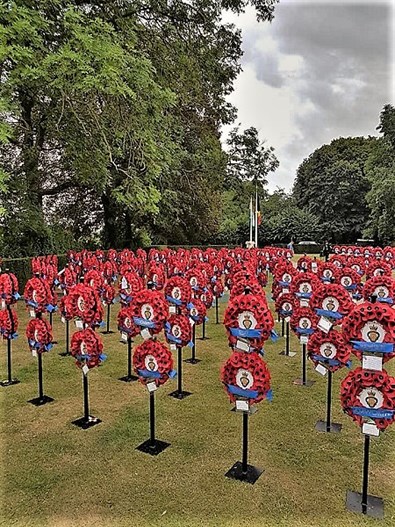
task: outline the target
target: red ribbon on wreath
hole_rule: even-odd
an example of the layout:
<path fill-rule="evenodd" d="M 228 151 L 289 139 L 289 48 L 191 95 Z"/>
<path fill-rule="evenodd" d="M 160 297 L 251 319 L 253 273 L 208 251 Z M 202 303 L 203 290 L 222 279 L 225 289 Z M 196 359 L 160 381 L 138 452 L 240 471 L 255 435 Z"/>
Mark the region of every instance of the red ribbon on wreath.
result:
<path fill-rule="evenodd" d="M 148 329 L 151 335 L 159 333 L 164 327 L 164 325 L 168 316 L 168 306 L 161 293 L 153 290 L 142 290 L 135 295 L 130 306 L 133 314 L 133 322 L 142 329 Z"/>
<path fill-rule="evenodd" d="M 99 335 L 95 331 L 89 328 L 75 332 L 72 336 L 70 344 L 70 353 L 76 360 L 75 364 L 80 368 L 82 368 L 86 365 L 90 369 L 100 365 L 104 361 L 106 357 L 103 353 L 103 344 Z"/>
<path fill-rule="evenodd" d="M 36 353 L 41 353 L 49 351 L 52 347 L 52 341 L 53 339 L 51 326 L 47 320 L 39 318 L 34 318 L 29 321 L 26 330 L 26 334 L 31 351 L 36 351 Z"/>
<path fill-rule="evenodd" d="M 344 336 L 338 331 L 332 329 L 327 333 L 317 330 L 309 339 L 307 346 L 308 356 L 315 366 L 322 365 L 329 371 L 334 372 L 343 367 L 350 365 L 350 360 L 351 348 L 344 338 Z"/>
<path fill-rule="evenodd" d="M 133 356 L 133 364 L 134 370 L 139 377 L 141 383 L 146 384 L 153 381 L 158 386 L 163 385 L 170 378 L 174 377 L 175 373 L 173 369 L 173 358 L 171 353 L 167 347 L 162 343 L 153 339 L 145 341 L 135 348 Z"/>
<path fill-rule="evenodd" d="M 103 309 L 98 294 L 95 289 L 87 285 L 81 283 L 74 286 L 70 289 L 68 296 L 70 304 L 70 310 L 74 317 L 80 318 L 84 323 L 90 326 L 101 325 L 103 320 Z"/>

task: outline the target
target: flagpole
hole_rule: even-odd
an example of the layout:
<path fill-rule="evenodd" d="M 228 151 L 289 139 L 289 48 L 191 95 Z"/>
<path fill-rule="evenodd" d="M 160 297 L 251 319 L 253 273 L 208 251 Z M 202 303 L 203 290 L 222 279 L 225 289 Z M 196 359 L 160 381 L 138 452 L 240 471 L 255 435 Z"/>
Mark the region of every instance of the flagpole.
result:
<path fill-rule="evenodd" d="M 258 245 L 258 201 L 257 184 L 257 180 L 254 182 L 256 183 L 255 187 L 256 185 L 255 191 L 256 189 L 255 196 L 255 246 L 257 249 Z"/>
<path fill-rule="evenodd" d="M 254 224 L 253 217 L 253 198 L 251 195 L 250 200 L 250 212 L 249 216 L 250 224 L 250 232 L 249 241 L 251 242 L 253 239 L 253 222 Z"/>

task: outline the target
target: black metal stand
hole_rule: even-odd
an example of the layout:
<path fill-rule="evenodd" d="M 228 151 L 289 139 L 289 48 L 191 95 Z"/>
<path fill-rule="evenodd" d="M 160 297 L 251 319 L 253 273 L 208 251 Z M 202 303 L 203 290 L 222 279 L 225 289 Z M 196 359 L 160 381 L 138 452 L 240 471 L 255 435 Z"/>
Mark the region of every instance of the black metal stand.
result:
<path fill-rule="evenodd" d="M 331 423 L 331 414 L 332 392 L 332 371 L 328 370 L 327 397 L 327 404 L 326 421 L 319 420 L 316 424 L 315 429 L 320 432 L 335 433 L 340 433 L 341 429 L 342 429 L 342 425 L 338 423 Z"/>
<path fill-rule="evenodd" d="M 111 305 L 112 304 L 107 304 L 107 309 L 106 326 L 106 331 L 103 331 L 102 334 L 112 334 L 115 332 L 110 330 L 110 315 L 111 309 L 110 311 Z"/>
<path fill-rule="evenodd" d="M 89 414 L 89 407 L 88 384 L 88 379 L 87 375 L 83 373 L 83 382 L 84 404 L 84 416 L 71 423 L 83 429 L 87 429 L 92 427 L 100 423 L 102 421 L 98 418 L 94 417 Z"/>
<path fill-rule="evenodd" d="M 216 324 L 219 324 L 219 302 L 218 297 L 215 297 L 215 302 L 216 318 Z"/>
<path fill-rule="evenodd" d="M 203 320 L 202 329 L 202 338 L 201 336 L 199 340 L 207 340 L 210 338 L 206 336 L 206 324 L 205 320 Z"/>
<path fill-rule="evenodd" d="M 66 320 L 65 323 L 65 327 L 66 339 L 65 337 L 66 343 L 66 351 L 61 353 L 59 353 L 59 355 L 64 357 L 72 355 L 71 354 L 69 350 L 70 340 L 70 333 L 69 328 L 70 330 L 70 324 L 69 320 Z"/>
<path fill-rule="evenodd" d="M 0 386 L 6 387 L 20 383 L 21 382 L 17 379 L 12 379 L 12 368 L 11 347 L 11 343 L 12 339 L 8 337 L 7 342 L 7 365 L 8 379 L 0 382 Z"/>
<path fill-rule="evenodd" d="M 171 445 L 169 443 L 155 439 L 155 393 L 153 390 L 150 394 L 150 413 L 149 417 L 150 421 L 150 438 L 138 446 L 136 449 L 145 453 L 155 456 L 163 451 Z"/>
<path fill-rule="evenodd" d="M 368 516 L 380 519 L 384 517 L 384 506 L 383 499 L 379 497 L 368 495 L 369 456 L 370 442 L 370 436 L 365 434 L 364 447 L 363 480 L 362 485 L 362 493 L 350 491 L 347 492 L 346 505 L 347 510 L 354 512 L 361 513 Z"/>
<path fill-rule="evenodd" d="M 120 378 L 119 380 L 125 382 L 133 382 L 138 380 L 138 377 L 132 374 L 132 339 L 129 335 L 127 341 L 128 362 L 128 371 L 126 376 Z"/>
<path fill-rule="evenodd" d="M 306 344 L 302 344 L 302 378 L 299 378 L 293 381 L 293 384 L 300 386 L 307 387 L 309 387 L 313 385 L 315 381 L 307 380 L 306 359 Z"/>
<path fill-rule="evenodd" d="M 295 352 L 291 352 L 290 349 L 290 324 L 288 320 L 286 323 L 285 342 L 285 351 L 280 352 L 280 356 L 281 355 L 289 357 L 293 357 L 297 354 Z M 283 321 L 284 323 L 284 318 Z"/>
<path fill-rule="evenodd" d="M 42 357 L 42 353 L 38 353 L 38 380 L 39 396 L 36 398 L 29 400 L 28 402 L 36 406 L 40 406 L 44 405 L 53 401 L 54 399 L 46 395 L 44 395 L 43 388 L 43 378 Z"/>
<path fill-rule="evenodd" d="M 243 423 L 242 446 L 242 462 L 238 461 L 231 468 L 225 475 L 225 476 L 229 478 L 247 482 L 247 483 L 254 484 L 263 472 L 263 469 L 258 468 L 252 465 L 249 465 L 247 461 L 248 459 L 248 422 L 249 412 L 243 412 Z"/>
<path fill-rule="evenodd" d="M 52 331 L 53 329 L 53 311 L 49 312 L 49 321 Z M 58 342 L 55 340 L 52 341 L 53 344 L 57 344 Z"/>
<path fill-rule="evenodd" d="M 192 340 L 193 344 L 191 358 L 187 359 L 184 360 L 184 362 L 192 364 L 196 364 L 200 362 L 201 360 L 196 358 L 196 324 L 194 324 L 192 328 Z"/>
<path fill-rule="evenodd" d="M 281 320 L 282 324 L 281 329 L 281 336 L 284 337 L 285 333 L 285 321 L 284 316 Z"/>
<path fill-rule="evenodd" d="M 177 380 L 178 384 L 177 386 L 177 390 L 170 393 L 169 396 L 173 397 L 180 400 L 185 398 L 192 394 L 191 392 L 185 391 L 182 390 L 182 348 L 181 346 L 177 346 Z"/>

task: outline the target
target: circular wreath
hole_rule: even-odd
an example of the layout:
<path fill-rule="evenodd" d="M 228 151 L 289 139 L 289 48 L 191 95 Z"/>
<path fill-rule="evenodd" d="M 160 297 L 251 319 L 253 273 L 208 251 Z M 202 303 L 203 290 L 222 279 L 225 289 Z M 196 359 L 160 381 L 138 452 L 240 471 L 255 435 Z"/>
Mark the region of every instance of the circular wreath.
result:
<path fill-rule="evenodd" d="M 224 323 L 228 333 L 229 345 L 233 347 L 239 338 L 247 338 L 252 349 L 261 350 L 264 342 L 269 338 L 274 325 L 274 320 L 271 312 L 268 308 L 264 295 L 243 294 L 233 298 L 229 303 L 225 312 Z"/>
<path fill-rule="evenodd" d="M 34 318 L 29 321 L 26 330 L 26 334 L 31 351 L 34 350 L 38 353 L 48 352 L 52 347 L 52 341 L 53 339 L 51 326 L 47 320 L 39 318 Z"/>
<path fill-rule="evenodd" d="M 173 369 L 173 358 L 171 353 L 167 347 L 162 343 L 153 339 L 145 341 L 135 348 L 133 356 L 133 364 L 134 370 L 139 377 L 140 382 L 146 384 L 149 382 L 154 382 L 158 386 L 163 385 L 170 377 L 174 377 L 175 373 Z"/>
<path fill-rule="evenodd" d="M 213 295 L 215 298 L 219 298 L 223 296 L 224 292 L 224 287 L 221 279 L 219 278 L 218 278 L 213 282 L 212 283 L 212 289 Z"/>
<path fill-rule="evenodd" d="M 222 368 L 221 373 L 221 380 L 229 397 L 232 404 L 238 399 L 248 399 L 251 405 L 258 403 L 267 397 L 270 398 L 270 373 L 265 363 L 257 353 L 233 352 Z"/>
<path fill-rule="evenodd" d="M 196 292 L 205 288 L 207 284 L 207 280 L 201 270 L 195 267 L 190 269 L 185 273 L 185 277 L 188 281 L 192 290 Z"/>
<path fill-rule="evenodd" d="M 119 331 L 125 333 L 131 337 L 137 336 L 140 332 L 140 327 L 135 324 L 133 320 L 133 311 L 130 306 L 125 306 L 119 310 L 118 315 L 118 327 Z"/>
<path fill-rule="evenodd" d="M 305 255 L 305 256 L 300 257 L 297 262 L 297 269 L 302 270 L 311 271 L 312 267 L 312 262 L 313 262 L 312 258 L 309 257 Z"/>
<path fill-rule="evenodd" d="M 360 278 L 365 274 L 365 265 L 362 257 L 349 257 L 347 261 L 347 266 L 352 268 L 353 269 L 359 274 Z"/>
<path fill-rule="evenodd" d="M 188 304 L 191 300 L 192 294 L 191 285 L 187 279 L 179 276 L 172 276 L 167 282 L 165 288 L 165 297 L 167 301 L 173 304 L 180 306 Z"/>
<path fill-rule="evenodd" d="M 74 270 L 69 267 L 66 267 L 63 272 L 58 273 L 58 280 L 61 288 L 67 290 L 77 284 L 77 274 Z"/>
<path fill-rule="evenodd" d="M 90 369 L 100 365 L 104 361 L 106 357 L 103 353 L 103 344 L 98 334 L 91 328 L 88 328 L 83 330 L 75 332 L 72 336 L 70 344 L 70 353 L 76 360 L 76 365 L 80 368 L 86 365 Z"/>
<path fill-rule="evenodd" d="M 162 290 L 165 284 L 166 278 L 165 268 L 162 264 L 158 264 L 151 262 L 149 266 L 147 276 L 147 280 L 153 282 L 156 290 Z"/>
<path fill-rule="evenodd" d="M 193 298 L 190 303 L 187 307 L 187 312 L 189 317 L 194 321 L 196 325 L 201 325 L 206 318 L 207 309 L 205 305 L 201 300 L 197 298 Z"/>
<path fill-rule="evenodd" d="M 11 305 L 17 302 L 20 297 L 19 292 L 19 288 L 18 281 L 16 277 L 13 273 L 8 272 L 0 274 L 0 297 L 4 301 L 6 305 Z"/>
<path fill-rule="evenodd" d="M 335 282 L 336 284 L 339 280 L 340 276 L 340 271 L 339 267 L 332 262 L 328 261 L 329 262 L 322 262 L 322 260 L 319 264 L 318 275 L 321 281 L 327 283 Z"/>
<path fill-rule="evenodd" d="M 291 263 L 287 262 L 279 261 L 276 266 L 274 270 L 274 280 L 273 285 L 279 286 L 282 288 L 290 288 L 296 272 Z"/>
<path fill-rule="evenodd" d="M 314 364 L 315 366 L 322 365 L 329 371 L 334 372 L 343 367 L 349 365 L 351 351 L 351 347 L 346 341 L 341 333 L 333 329 L 332 329 L 327 333 L 317 330 L 310 338 L 307 345 L 308 355 Z"/>
<path fill-rule="evenodd" d="M 350 293 L 357 293 L 360 287 L 361 279 L 361 275 L 354 269 L 350 267 L 343 267 L 340 271 L 339 283 Z"/>
<path fill-rule="evenodd" d="M 200 295 L 199 300 L 201 300 L 204 304 L 206 308 L 207 309 L 211 308 L 213 303 L 213 294 L 210 288 L 206 288 Z"/>
<path fill-rule="evenodd" d="M 0 311 L 0 332 L 3 336 L 4 339 L 15 339 L 17 336 L 18 323 L 18 319 L 17 312 L 9 307 L 7 309 Z"/>
<path fill-rule="evenodd" d="M 119 293 L 120 297 L 120 301 L 122 305 L 128 305 L 133 299 L 136 294 L 144 289 L 144 283 L 141 277 L 135 272 L 127 271 L 121 278 Z"/>
<path fill-rule="evenodd" d="M 366 270 L 366 275 L 367 279 L 372 278 L 370 277 L 384 275 L 391 276 L 392 274 L 392 270 L 390 265 L 383 260 L 378 261 L 376 260 L 371 262 L 368 266 Z"/>
<path fill-rule="evenodd" d="M 351 416 L 361 427 L 365 421 L 373 421 L 379 430 L 385 430 L 395 419 L 395 378 L 389 376 L 385 370 L 380 371 L 368 370 L 359 367 L 349 373 L 347 377 L 342 381 L 340 397 L 341 402 L 344 412 Z"/>
<path fill-rule="evenodd" d="M 231 289 L 231 296 L 238 296 L 244 293 L 247 286 L 250 290 L 251 294 L 258 295 L 263 295 L 262 287 L 259 283 L 255 275 L 251 275 L 243 271 L 239 271 L 238 273 L 234 274 L 232 278 L 233 282 Z"/>
<path fill-rule="evenodd" d="M 275 309 L 281 318 L 291 317 L 294 309 L 295 309 L 296 305 L 295 297 L 290 293 L 283 293 L 277 297 L 275 304 Z"/>
<path fill-rule="evenodd" d="M 383 302 L 389 304 L 393 304 L 394 300 L 395 284 L 394 280 L 390 276 L 384 275 L 382 276 L 374 276 L 365 282 L 362 293 L 365 300 L 369 300 L 370 297 L 374 295 L 376 296 L 378 302 Z"/>
<path fill-rule="evenodd" d="M 291 317 L 290 324 L 292 330 L 299 336 L 303 335 L 306 336 L 310 336 L 314 333 L 317 328 L 318 321 L 318 317 L 316 313 L 309 307 L 296 307 L 293 312 Z"/>
<path fill-rule="evenodd" d="M 103 277 L 101 273 L 95 269 L 90 269 L 84 276 L 84 284 L 91 287 L 97 291 L 99 294 L 101 290 L 102 290 L 104 282 L 104 281 Z"/>
<path fill-rule="evenodd" d="M 111 284 L 104 283 L 101 290 L 101 298 L 103 302 L 107 305 L 113 304 L 114 302 L 115 294 L 115 290 L 114 286 L 110 285 Z"/>
<path fill-rule="evenodd" d="M 310 303 L 311 308 L 315 310 L 318 315 L 326 317 L 333 320 L 341 321 L 347 314 L 351 312 L 354 307 L 354 304 L 348 292 L 340 284 L 328 283 L 323 283 L 313 293 Z"/>
<path fill-rule="evenodd" d="M 59 310 L 61 315 L 64 319 L 69 321 L 72 320 L 73 316 L 72 309 L 70 303 L 70 299 L 68 295 L 65 295 L 61 297 L 59 305 Z"/>
<path fill-rule="evenodd" d="M 108 283 L 112 283 L 116 281 L 117 275 L 117 268 L 116 263 L 112 260 L 108 260 L 104 262 L 103 267 L 103 276 L 106 282 Z"/>
<path fill-rule="evenodd" d="M 53 311 L 56 307 L 51 303 L 55 301 L 54 300 L 53 294 L 47 281 L 41 278 L 33 277 L 27 281 L 24 291 L 24 296 L 27 306 L 32 307 L 36 313 L 42 313 L 48 310 L 49 312 Z"/>
<path fill-rule="evenodd" d="M 395 356 L 394 346 L 395 338 L 395 311 L 384 303 L 376 303 L 364 302 L 355 307 L 353 311 L 344 319 L 342 326 L 343 332 L 347 341 L 351 342 L 353 353 L 361 360 L 363 352 L 375 352 L 383 354 L 383 363 Z"/>
<path fill-rule="evenodd" d="M 134 323 L 142 329 L 147 328 L 151 334 L 151 335 L 159 333 L 163 328 L 168 316 L 168 306 L 161 293 L 153 290 L 142 290 L 135 295 L 130 305 Z"/>
<path fill-rule="evenodd" d="M 180 314 L 172 314 L 169 318 L 165 326 L 166 334 L 166 339 L 169 344 L 175 344 L 182 347 L 187 346 L 191 342 L 192 334 L 191 326 L 190 321 L 188 316 Z"/>
<path fill-rule="evenodd" d="M 291 285 L 290 292 L 300 299 L 310 299 L 314 290 L 315 290 L 320 283 L 317 277 L 314 273 L 308 272 L 300 272 L 294 275 Z"/>
<path fill-rule="evenodd" d="M 74 317 L 78 317 L 86 324 L 90 326 L 99 325 L 102 323 L 103 317 L 103 309 L 98 294 L 95 289 L 87 285 L 81 283 L 76 285 L 71 288 L 68 295 L 70 304 L 70 310 Z"/>

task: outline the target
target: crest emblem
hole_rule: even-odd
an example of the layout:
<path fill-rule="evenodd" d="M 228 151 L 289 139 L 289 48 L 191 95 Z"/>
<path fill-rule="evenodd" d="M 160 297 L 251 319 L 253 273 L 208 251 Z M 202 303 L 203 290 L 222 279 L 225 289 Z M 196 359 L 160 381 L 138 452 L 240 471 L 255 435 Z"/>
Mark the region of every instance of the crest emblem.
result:
<path fill-rule="evenodd" d="M 252 374 L 247 370 L 243 369 L 239 369 L 236 375 L 236 384 L 241 388 L 245 390 L 251 388 L 254 382 L 254 380 Z"/>

